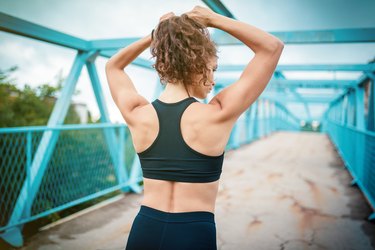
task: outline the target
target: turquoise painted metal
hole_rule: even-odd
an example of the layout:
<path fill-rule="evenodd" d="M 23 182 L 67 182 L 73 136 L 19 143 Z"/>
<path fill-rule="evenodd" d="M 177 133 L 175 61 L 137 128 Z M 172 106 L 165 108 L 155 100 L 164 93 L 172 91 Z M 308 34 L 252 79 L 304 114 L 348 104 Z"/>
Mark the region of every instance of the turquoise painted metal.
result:
<path fill-rule="evenodd" d="M 220 2 L 222 1 L 216 0 L 203 0 L 204 3 L 215 12 L 220 14 L 231 18 L 235 18 L 231 12 L 227 9 L 223 3 Z"/>
<path fill-rule="evenodd" d="M 37 127 L 5 128 L 0 129 L 0 167 L 6 171 L 0 178 L 0 185 L 2 193 L 0 197 L 0 236 L 14 246 L 23 246 L 22 227 L 26 223 L 89 200 L 117 190 L 142 193 L 142 174 L 139 161 L 135 154 L 127 125 L 111 124 L 94 60 L 99 56 L 110 58 L 119 49 L 139 39 L 138 37 L 118 39 L 85 40 L 50 29 L 0 12 L 0 30 L 65 47 L 75 49 L 77 53 L 68 76 L 63 85 L 62 94 L 55 105 L 47 126 Z M 375 85 L 374 81 L 375 63 L 366 64 L 328 65 L 281 65 L 277 66 L 274 76 L 261 96 L 238 120 L 233 129 L 226 150 L 235 149 L 278 130 L 300 131 L 302 119 L 288 108 L 288 104 L 295 102 L 303 104 L 308 123 L 315 120 L 323 125 L 322 132 L 327 133 L 337 149 L 353 177 L 353 181 L 362 191 L 373 208 L 375 208 Z M 101 124 L 79 125 L 62 125 L 79 76 L 84 66 L 87 67 L 90 79 L 101 115 Z M 375 28 L 279 32 L 272 32 L 287 44 L 342 43 L 375 42 Z M 284 71 L 351 71 L 364 72 L 358 80 L 291 80 L 284 77 Z M 215 31 L 213 37 L 218 45 L 236 45 L 240 42 L 221 31 Z M 206 4 L 215 11 L 232 18 L 236 17 L 218 0 L 206 0 Z M 332 89 L 337 91 L 330 95 L 307 95 L 299 93 L 297 89 Z M 309 105 L 313 103 L 327 104 L 327 109 L 322 117 L 313 117 Z M 233 78 L 218 78 L 214 93 L 219 91 L 236 80 Z M 243 71 L 245 65 L 225 65 L 219 65 L 219 72 Z M 153 69 L 151 61 L 138 57 L 132 64 L 147 69 Z M 153 95 L 155 99 L 164 88 L 158 83 Z M 375 212 L 367 218 L 375 220 Z"/>
<path fill-rule="evenodd" d="M 325 120 L 324 126 L 332 142 L 333 142 L 345 164 L 348 170 L 351 174 L 353 178 L 352 184 L 357 185 L 361 190 L 374 210 L 375 206 L 375 190 L 374 186 L 375 180 L 375 171 L 374 167 L 375 157 L 375 133 L 370 131 L 362 130 L 354 126 L 335 121 L 333 116 L 331 121 L 330 119 Z M 375 219 L 375 214 L 374 212 L 368 216 L 369 221 Z M 331 113 L 334 113 L 333 109 Z"/>
<path fill-rule="evenodd" d="M 353 80 L 307 80 L 309 79 L 304 80 L 302 79 L 298 80 L 280 79 L 274 78 L 270 80 L 267 89 L 272 89 L 281 87 L 282 88 L 313 88 L 318 89 L 326 88 L 333 89 L 345 89 L 350 87 L 354 87 L 357 85 L 357 81 Z M 217 78 L 218 83 L 224 85 L 224 87 L 234 82 L 235 79 L 231 78 Z"/>
<path fill-rule="evenodd" d="M 335 43 L 371 43 L 375 42 L 375 28 L 370 28 L 354 29 L 347 28 L 349 29 L 338 29 L 320 30 L 316 30 L 285 32 L 269 32 L 280 39 L 287 44 L 300 44 Z M 218 45 L 243 45 L 240 41 L 229 35 L 222 32 L 216 39 Z"/>
<path fill-rule="evenodd" d="M 368 64 L 354 64 L 348 65 L 342 64 L 332 65 L 334 64 L 306 65 L 278 65 L 276 68 L 276 72 L 285 71 L 346 71 L 369 72 L 374 72 L 375 70 L 375 63 L 372 63 Z M 228 72 L 229 71 L 243 71 L 246 66 L 247 65 L 237 65 L 233 64 L 229 65 L 223 64 L 221 65 L 217 65 L 219 70 Z"/>

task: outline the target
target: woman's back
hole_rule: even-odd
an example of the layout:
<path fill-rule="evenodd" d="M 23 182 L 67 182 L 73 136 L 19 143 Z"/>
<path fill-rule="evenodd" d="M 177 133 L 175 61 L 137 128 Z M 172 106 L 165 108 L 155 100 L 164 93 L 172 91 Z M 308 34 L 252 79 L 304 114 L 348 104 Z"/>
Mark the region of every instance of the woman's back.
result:
<path fill-rule="evenodd" d="M 215 204 L 219 181 L 215 181 L 198 183 L 150 179 L 144 177 L 144 199 L 142 204 L 164 211 L 173 212 L 200 211 L 207 211 L 214 212 Z M 232 127 L 230 123 L 222 123 L 220 117 L 220 110 L 215 104 L 205 104 L 197 102 L 192 102 L 185 110 L 182 115 L 180 125 L 180 129 L 182 137 L 187 146 L 204 155 L 216 157 L 222 155 L 225 149 Z M 137 153 L 140 153 L 150 148 L 159 134 L 159 122 L 157 113 L 151 103 L 137 109 L 134 119 L 139 119 L 135 125 L 129 127 L 133 138 L 133 142 Z M 165 105 L 171 104 L 158 99 Z M 198 163 L 195 168 L 200 168 Z M 199 174 L 199 169 L 195 170 Z"/>

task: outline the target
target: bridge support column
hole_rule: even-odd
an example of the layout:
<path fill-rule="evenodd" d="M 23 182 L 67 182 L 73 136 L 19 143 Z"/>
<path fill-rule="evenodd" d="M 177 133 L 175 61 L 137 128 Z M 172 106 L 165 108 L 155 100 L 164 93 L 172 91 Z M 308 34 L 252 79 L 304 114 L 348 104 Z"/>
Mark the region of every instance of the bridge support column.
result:
<path fill-rule="evenodd" d="M 108 129 L 107 128 L 103 129 L 104 134 L 107 146 L 114 166 L 118 184 L 122 184 L 126 182 L 128 178 L 128 174 L 125 170 L 124 159 L 124 143 L 125 138 L 124 133 L 125 127 L 120 127 L 119 132 L 118 139 L 114 128 Z M 108 110 L 106 104 L 100 82 L 95 65 L 95 60 L 98 54 L 96 53 L 88 59 L 86 65 L 96 99 L 101 116 L 100 118 L 101 122 L 107 123 L 111 123 Z M 120 189 L 124 192 L 129 191 L 129 187 L 124 187 Z"/>

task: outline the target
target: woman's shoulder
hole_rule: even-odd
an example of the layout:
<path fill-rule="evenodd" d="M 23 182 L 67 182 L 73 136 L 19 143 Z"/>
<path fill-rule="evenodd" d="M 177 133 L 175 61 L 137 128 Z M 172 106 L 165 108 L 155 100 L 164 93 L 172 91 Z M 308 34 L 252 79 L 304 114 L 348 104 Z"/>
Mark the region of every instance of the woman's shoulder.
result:
<path fill-rule="evenodd" d="M 130 123 L 127 124 L 129 125 L 133 125 L 141 123 L 149 123 L 153 120 L 152 119 L 156 117 L 156 112 L 153 107 L 152 103 L 148 103 L 137 107 L 138 108 L 134 109 L 132 113 L 128 115 L 127 119 L 133 121 Z"/>
<path fill-rule="evenodd" d="M 191 117 L 195 117 L 197 119 L 201 120 L 205 120 L 209 122 L 217 123 L 221 121 L 222 119 L 221 115 L 222 115 L 220 104 L 216 102 L 212 102 L 204 103 L 200 102 L 196 101 L 198 102 L 193 102 L 190 106 L 188 110 L 187 110 Z"/>

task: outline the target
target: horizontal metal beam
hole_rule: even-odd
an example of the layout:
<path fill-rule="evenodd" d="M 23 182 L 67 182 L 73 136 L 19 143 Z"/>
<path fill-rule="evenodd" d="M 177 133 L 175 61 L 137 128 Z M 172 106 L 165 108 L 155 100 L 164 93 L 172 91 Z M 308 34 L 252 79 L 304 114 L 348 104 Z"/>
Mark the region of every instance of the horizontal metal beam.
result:
<path fill-rule="evenodd" d="M 375 42 L 375 28 L 350 28 L 346 29 L 341 29 L 319 30 L 294 31 L 280 32 L 268 32 L 277 37 L 281 40 L 286 44 L 306 44 L 329 43 L 371 43 Z M 219 45 L 243 45 L 243 43 L 237 39 L 227 33 L 224 33 L 219 36 L 216 36 L 215 42 Z"/>
<path fill-rule="evenodd" d="M 271 81 L 269 85 L 269 86 L 274 87 L 283 87 L 304 88 L 346 88 L 355 86 L 356 82 L 357 81 L 349 80 L 298 80 L 280 79 L 276 79 Z"/>
<path fill-rule="evenodd" d="M 89 41 L 48 28 L 16 17 L 0 12 L 0 30 L 7 32 L 54 44 L 78 50 L 88 51 L 91 50 L 116 50 L 125 47 L 134 42 L 140 39 L 140 37 L 131 38 L 113 39 L 103 39 L 91 40 Z"/>
<path fill-rule="evenodd" d="M 375 42 L 375 28 L 365 28 L 363 29 L 342 29 L 338 30 L 304 31 L 282 32 L 269 32 L 272 34 L 280 38 L 285 43 L 336 43 L 372 42 Z M 141 39 L 141 37 L 135 37 L 131 38 L 94 40 L 90 41 L 89 47 L 93 49 L 107 50 L 120 48 L 128 45 L 131 43 Z M 283 65 L 284 69 L 282 70 L 293 70 L 289 68 L 302 67 L 297 70 L 311 70 L 310 67 L 314 70 L 331 70 L 354 71 L 359 71 L 363 68 L 371 67 L 372 66 L 358 65 L 306 65 L 302 66 L 296 65 Z M 243 45 L 243 43 L 228 34 L 229 33 L 222 32 L 215 35 L 215 42 L 219 45 Z M 242 69 L 245 65 L 224 65 L 221 67 L 228 67 L 228 70 L 234 69 L 238 70 Z M 334 37 L 329 41 L 324 39 L 328 34 Z M 318 38 L 312 39 L 314 33 Z M 302 37 L 306 37 L 303 40 Z M 369 69 L 373 71 L 373 68 Z"/>
<path fill-rule="evenodd" d="M 330 97 L 308 97 L 298 98 L 294 96 L 275 95 L 269 94 L 263 94 L 259 97 L 262 98 L 263 98 L 275 101 L 285 102 L 308 103 L 306 104 L 313 103 L 329 103 L 335 98 L 334 96 Z"/>
<path fill-rule="evenodd" d="M 370 63 L 372 64 L 336 64 L 332 65 L 332 64 L 310 65 L 279 65 L 277 66 L 275 71 L 358 71 L 362 72 L 364 71 L 371 72 L 375 71 L 375 63 Z M 231 65 L 227 65 L 223 64 L 225 65 L 218 65 L 218 70 L 221 71 L 243 71 L 247 65 L 245 64 Z"/>
<path fill-rule="evenodd" d="M 19 35 L 54 44 L 78 50 L 82 50 L 85 51 L 89 50 L 89 43 L 84 40 L 61 32 L 36 24 L 27 21 L 19 18 L 14 17 L 10 15 L 0 12 L 0 30 L 3 31 Z"/>
<path fill-rule="evenodd" d="M 281 98 L 263 97 L 260 98 L 262 98 L 273 101 L 277 101 L 283 103 L 296 103 L 307 104 L 307 105 L 312 103 L 315 104 L 329 104 L 331 100 L 319 100 L 313 99 L 299 100 L 295 99 Z"/>
<path fill-rule="evenodd" d="M 301 97 L 304 98 L 317 98 L 321 97 L 326 98 L 335 98 L 342 94 L 345 91 L 335 91 L 337 92 L 329 93 L 300 93 L 298 92 Z M 261 93 L 273 96 L 295 96 L 292 92 L 288 91 L 271 91 L 267 90 Z"/>
<path fill-rule="evenodd" d="M 279 88 L 286 88 L 284 87 L 293 88 L 336 88 L 338 89 L 352 87 L 356 86 L 357 81 L 353 80 L 299 80 L 279 79 L 271 79 L 266 89 Z M 235 80 L 232 78 L 220 78 L 216 80 L 216 84 L 219 89 L 233 83 Z"/>
<path fill-rule="evenodd" d="M 375 28 L 365 28 L 361 29 L 348 29 L 326 30 L 304 31 L 278 32 L 269 32 L 272 34 L 280 38 L 285 43 L 295 43 L 300 44 L 307 43 L 343 43 L 366 42 L 375 42 Z M 140 39 L 142 37 L 135 37 L 131 38 L 115 39 L 95 40 L 91 41 L 91 48 L 96 49 L 115 49 L 120 48 Z M 332 70 L 355 71 L 361 71 L 362 67 L 366 68 L 370 66 L 360 65 L 306 65 L 301 67 L 299 70 L 310 70 L 310 66 L 314 70 Z M 228 34 L 229 33 L 222 32 L 215 35 L 215 42 L 219 45 L 243 45 L 243 43 Z M 284 69 L 282 70 L 291 70 L 290 67 L 294 68 L 296 65 L 283 65 Z M 234 68 L 238 67 L 242 68 L 244 65 L 224 65 L 225 67 Z M 328 37 L 332 37 L 329 40 Z M 373 68 L 369 69 L 373 71 Z"/>
<path fill-rule="evenodd" d="M 89 47 L 90 49 L 101 50 L 116 50 L 125 47 L 138 40 L 142 38 L 138 37 L 132 37 L 134 38 L 130 38 L 110 39 L 103 39 L 91 40 L 87 43 L 89 43 Z"/>
<path fill-rule="evenodd" d="M 149 69 L 153 69 L 152 65 L 153 63 L 152 61 L 139 57 L 132 61 L 132 65 L 133 65 Z M 117 50 L 115 51 L 100 51 L 99 55 L 107 58 L 109 58 L 113 55 L 118 52 Z"/>

